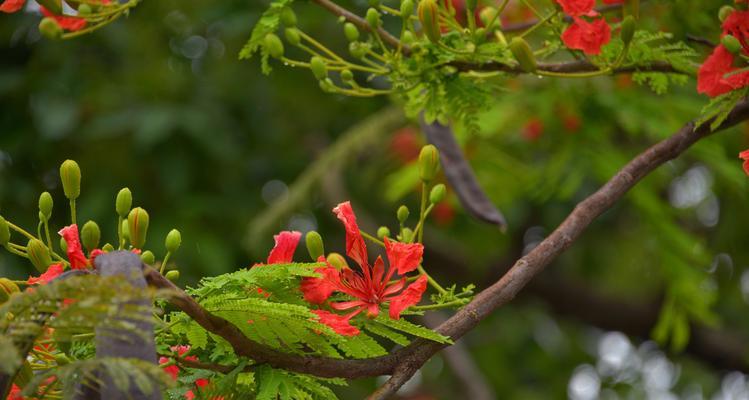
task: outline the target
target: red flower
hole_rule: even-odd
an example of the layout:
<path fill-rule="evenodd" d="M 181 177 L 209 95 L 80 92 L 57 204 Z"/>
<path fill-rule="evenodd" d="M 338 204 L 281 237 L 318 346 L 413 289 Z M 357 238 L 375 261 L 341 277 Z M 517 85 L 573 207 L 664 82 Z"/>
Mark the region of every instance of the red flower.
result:
<path fill-rule="evenodd" d="M 47 270 L 38 277 L 29 277 L 27 281 L 29 285 L 41 283 L 42 284 L 47 284 L 49 283 L 63 273 L 64 268 L 62 263 L 56 263 L 50 265 Z"/>
<path fill-rule="evenodd" d="M 712 54 L 707 58 L 698 71 L 698 77 L 697 88 L 698 92 L 706 94 L 712 98 L 739 88 L 749 85 L 749 71 L 734 73 L 739 70 L 733 67 L 734 57 L 723 45 L 719 45 L 714 50 Z"/>
<path fill-rule="evenodd" d="M 749 175 L 749 149 L 748 149 L 738 154 L 740 159 L 744 160 L 743 167 L 744 170 L 747 175 Z"/>
<path fill-rule="evenodd" d="M 419 302 L 426 287 L 426 276 L 422 276 L 404 290 L 406 283 L 405 277 L 391 283 L 394 273 L 404 274 L 417 268 L 423 253 L 423 245 L 417 244 L 392 243 L 386 238 L 385 243 L 389 266 L 387 270 L 381 257 L 377 258 L 373 266 L 369 265 L 366 246 L 357 224 L 355 215 L 348 201 L 338 205 L 333 211 L 344 224 L 346 231 L 347 255 L 356 261 L 360 268 L 359 272 L 345 267 L 341 272 L 330 266 L 316 270 L 323 276 L 319 278 L 307 278 L 302 283 L 301 289 L 306 299 L 312 299 L 317 303 L 322 303 L 335 291 L 347 294 L 356 300 L 330 303 L 331 307 L 337 310 L 357 309 L 344 317 L 332 317 L 325 313 L 320 322 L 330 322 L 330 326 L 339 331 L 353 332 L 348 323 L 351 318 L 364 310 L 370 318 L 379 315 L 379 305 L 390 303 L 390 317 L 397 320 L 404 309 Z"/>
<path fill-rule="evenodd" d="M 347 316 L 335 314 L 324 310 L 313 310 L 312 312 L 318 315 L 320 322 L 332 328 L 337 333 L 344 336 L 354 336 L 360 333 L 359 329 L 351 325 L 349 321 L 353 316 L 353 314 Z"/>
<path fill-rule="evenodd" d="M 592 9 L 595 5 L 595 0 L 557 0 L 557 3 L 559 3 L 565 13 L 571 16 L 576 17 L 585 15 L 590 16 L 594 16 L 598 14 Z"/>
<path fill-rule="evenodd" d="M 22 9 L 26 1 L 27 0 L 5 0 L 0 6 L 0 11 L 7 13 L 13 13 L 18 11 Z"/>
<path fill-rule="evenodd" d="M 71 31 L 78 31 L 86 27 L 87 23 L 86 19 L 78 17 L 56 15 L 51 12 L 42 6 L 40 9 L 42 13 L 45 17 L 49 17 L 54 19 L 64 30 Z"/>
<path fill-rule="evenodd" d="M 723 30 L 725 34 L 729 34 L 737 38 L 742 45 L 743 51 L 746 55 L 749 55 L 749 11 L 742 11 L 736 10 L 725 19 L 722 25 Z"/>
<path fill-rule="evenodd" d="M 189 361 L 197 361 L 197 357 L 191 356 L 181 357 L 190 350 L 190 346 L 186 345 L 178 345 L 176 346 L 171 346 L 170 350 L 177 353 L 179 357 Z M 178 377 L 179 371 L 179 367 L 176 365 L 170 365 L 165 367 L 164 366 L 164 371 L 172 377 L 176 381 Z M 159 357 L 159 363 L 160 365 L 168 363 L 171 360 L 167 357 Z"/>
<path fill-rule="evenodd" d="M 394 133 L 390 141 L 389 148 L 391 153 L 394 155 L 404 164 L 414 160 L 418 157 L 421 147 L 417 134 L 414 128 L 410 127 L 404 127 Z"/>
<path fill-rule="evenodd" d="M 527 121 L 523 129 L 523 136 L 526 140 L 530 141 L 534 141 L 538 139 L 542 135 L 544 128 L 543 122 L 537 118 L 532 118 Z"/>
<path fill-rule="evenodd" d="M 267 264 L 283 264 L 292 262 L 293 256 L 296 248 L 301 237 L 301 232 L 295 231 L 283 231 L 274 236 L 275 245 L 269 254 L 267 261 Z"/>
<path fill-rule="evenodd" d="M 609 42 L 611 38 L 611 29 L 603 18 L 596 19 L 592 22 L 588 22 L 580 18 L 574 18 L 574 22 L 564 31 L 561 37 L 566 46 L 572 49 L 583 50 L 586 54 L 595 55 L 600 53 L 601 47 Z"/>
<path fill-rule="evenodd" d="M 58 232 L 63 238 L 67 244 L 67 254 L 72 269 L 86 269 L 88 266 L 88 261 L 83 252 L 82 249 L 79 237 L 78 228 L 76 224 L 73 224 L 62 229 Z"/>
<path fill-rule="evenodd" d="M 9 393 L 7 397 L 7 400 L 24 400 L 24 398 L 21 394 L 22 391 L 20 387 L 15 384 L 13 384 Z"/>

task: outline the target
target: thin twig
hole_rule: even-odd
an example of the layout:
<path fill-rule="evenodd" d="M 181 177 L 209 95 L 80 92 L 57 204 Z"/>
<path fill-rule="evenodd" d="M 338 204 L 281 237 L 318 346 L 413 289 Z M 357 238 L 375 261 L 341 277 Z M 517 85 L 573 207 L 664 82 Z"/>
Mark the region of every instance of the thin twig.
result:
<path fill-rule="evenodd" d="M 327 10 L 333 14 L 344 18 L 358 27 L 363 30 L 376 33 L 384 42 L 394 48 L 400 48 L 403 54 L 407 55 L 410 54 L 410 47 L 400 42 L 400 40 L 381 27 L 373 31 L 372 28 L 366 20 L 346 9 L 329 0 L 311 0 L 315 3 Z"/>

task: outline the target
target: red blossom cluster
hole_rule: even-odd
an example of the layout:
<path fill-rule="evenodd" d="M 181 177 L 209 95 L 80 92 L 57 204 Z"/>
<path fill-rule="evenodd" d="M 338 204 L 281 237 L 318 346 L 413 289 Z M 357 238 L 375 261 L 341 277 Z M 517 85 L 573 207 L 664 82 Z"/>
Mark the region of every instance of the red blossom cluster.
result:
<path fill-rule="evenodd" d="M 77 31 L 86 27 L 87 23 L 86 19 L 78 17 L 59 14 L 55 14 L 43 6 L 40 6 L 41 13 L 46 17 L 52 18 L 63 29 L 69 31 Z M 20 11 L 24 6 L 27 0 L 4 0 L 0 5 L 0 11 L 7 13 L 14 13 Z M 103 0 L 101 4 L 108 4 L 110 0 Z"/>
<path fill-rule="evenodd" d="M 743 67 L 734 66 L 741 58 L 737 57 L 722 44 L 719 44 L 698 70 L 697 92 L 706 94 L 712 98 L 749 85 L 749 67 L 742 61 Z M 735 10 L 726 17 L 722 25 L 722 36 L 730 35 L 737 39 L 741 46 L 739 52 L 749 57 L 749 11 Z"/>
<path fill-rule="evenodd" d="M 370 266 L 366 246 L 356 221 L 356 217 L 349 202 L 344 202 L 335 207 L 333 211 L 344 225 L 346 232 L 346 254 L 360 266 L 357 272 L 345 266 L 340 270 L 333 266 L 322 255 L 317 261 L 327 265 L 316 269 L 320 277 L 302 279 L 301 290 L 305 299 L 309 303 L 321 305 L 326 304 L 334 310 L 354 310 L 348 314 L 341 315 L 322 309 L 313 311 L 319 318 L 321 322 L 331 327 L 337 333 L 350 336 L 357 335 L 360 331 L 349 323 L 352 318 L 362 312 L 372 319 L 378 315 L 380 306 L 388 305 L 390 318 L 398 319 L 402 311 L 420 301 L 427 285 L 427 276 L 421 275 L 409 286 L 404 275 L 417 269 L 423 254 L 423 245 L 416 243 L 401 243 L 384 238 L 385 249 L 389 265 L 386 269 L 383 259 L 379 257 Z M 267 264 L 287 263 L 292 261 L 292 256 L 301 236 L 300 232 L 282 232 L 275 236 L 275 246 L 269 256 Z M 353 297 L 352 301 L 326 302 L 335 291 Z M 401 277 L 396 280 L 391 280 L 396 273 Z"/>
<path fill-rule="evenodd" d="M 170 358 L 161 356 L 159 359 L 159 365 L 167 365 L 163 367 L 164 371 L 172 377 L 176 381 L 178 378 L 180 369 L 177 365 L 171 362 Z M 197 356 L 185 356 L 185 354 L 191 350 L 190 346 L 186 345 L 178 345 L 170 347 L 170 350 L 177 353 L 180 358 L 187 361 L 197 361 Z M 194 381 L 195 390 L 201 390 L 210 384 L 210 380 L 203 378 L 199 378 Z M 196 393 L 192 390 L 188 390 L 185 394 L 185 399 L 192 400 L 196 398 Z M 211 400 L 223 400 L 223 396 L 216 396 L 211 398 Z"/>
<path fill-rule="evenodd" d="M 611 29 L 602 16 L 598 12 L 593 9 L 595 5 L 595 0 L 556 0 L 564 12 L 573 18 L 573 23 L 563 32 L 561 37 L 566 46 L 572 49 L 582 50 L 585 54 L 596 55 L 600 53 L 601 47 L 609 42 L 611 38 Z M 622 2 L 622 0 L 603 0 L 607 4 L 617 4 Z"/>
<path fill-rule="evenodd" d="M 91 252 L 91 260 L 87 259 L 83 252 L 79 236 L 78 228 L 76 224 L 72 224 L 62 229 L 58 232 L 63 238 L 67 245 L 67 254 L 71 269 L 86 269 L 93 264 L 93 259 L 102 252 L 95 250 Z M 55 263 L 50 265 L 44 273 L 37 277 L 29 277 L 27 281 L 28 285 L 37 284 L 47 284 L 56 278 L 64 272 L 64 268 L 63 263 Z"/>

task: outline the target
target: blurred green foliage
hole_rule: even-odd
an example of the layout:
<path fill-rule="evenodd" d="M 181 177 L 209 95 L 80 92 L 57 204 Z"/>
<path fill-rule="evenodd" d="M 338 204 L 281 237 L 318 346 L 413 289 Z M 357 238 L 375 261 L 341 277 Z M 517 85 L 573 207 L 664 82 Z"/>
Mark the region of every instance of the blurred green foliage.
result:
<path fill-rule="evenodd" d="M 247 237 L 252 222 L 286 194 L 285 189 L 347 129 L 386 106 L 388 98 L 357 100 L 322 93 L 309 72 L 277 67 L 269 78 L 260 74 L 258 63 L 237 61 L 237 54 L 266 4 L 232 2 L 209 2 L 145 1 L 128 18 L 94 34 L 63 43 L 39 40 L 36 15 L 4 15 L 0 29 L 0 213 L 30 230 L 36 225 L 36 202 L 41 191 L 50 190 L 57 204 L 51 223 L 58 228 L 68 221 L 56 168 L 68 157 L 78 161 L 84 173 L 78 221 L 97 220 L 105 241 L 116 241 L 114 198 L 120 187 L 131 187 L 135 204 L 151 212 L 150 248 L 161 249 L 167 231 L 179 227 L 184 241 L 174 260 L 182 272 L 182 284 L 192 285 L 202 276 L 214 276 L 263 260 L 277 229 L 317 227 L 333 250 L 342 251 L 343 232 L 329 211 L 336 202 L 351 198 L 368 231 L 382 225 L 396 226 L 395 210 L 402 202 L 416 208 L 415 169 L 398 155 L 424 140 L 402 132 L 381 131 L 375 144 L 347 153 L 300 196 L 302 200 L 264 231 Z M 553 229 L 582 200 L 635 155 L 697 116 L 707 99 L 696 94 L 693 80 L 660 96 L 622 76 L 581 81 L 528 78 L 506 80 L 507 89 L 481 118 L 481 133 L 457 132 L 482 185 L 508 218 L 511 229 L 504 235 L 465 216 L 453 194 L 448 195 L 449 209 L 426 229 L 426 244 L 439 252 L 427 255 L 426 266 L 439 263 L 445 248 L 465 269 L 436 269 L 434 274 L 460 284 L 477 283 L 480 289 L 501 272 L 495 268 L 500 259 L 506 264 Z M 579 282 L 614 297 L 642 304 L 666 298 L 665 319 L 670 319 L 665 337 L 683 341 L 685 321 L 714 324 L 749 336 L 746 310 L 749 287 L 746 204 L 749 182 L 735 156 L 749 144 L 747 124 L 699 142 L 682 157 L 658 169 L 601 218 L 545 273 L 556 279 Z M 483 374 L 501 398 L 564 398 L 577 365 L 596 364 L 601 331 L 552 313 L 544 301 L 528 300 L 506 306 L 464 339 Z M 646 2 L 643 26 L 672 32 L 681 41 L 689 34 L 718 40 L 717 12 L 723 1 L 678 0 Z M 707 396 L 717 390 L 723 375 L 695 359 L 671 354 L 680 367 L 673 392 L 682 395 L 698 384 Z M 306 2 L 296 9 L 304 28 L 343 50 L 346 42 L 335 19 Z M 421 371 L 428 392 L 440 398 L 458 398 L 462 386 L 439 355 Z M 0 251 L 0 275 L 22 279 L 34 271 L 32 266 Z M 603 385 L 639 398 L 647 384 L 633 379 Z M 361 398 L 371 389 L 372 381 L 342 389 L 342 398 Z M 703 55 L 710 49 L 691 43 Z M 352 6 L 362 13 L 364 2 Z M 649 338 L 631 338 L 637 344 Z"/>

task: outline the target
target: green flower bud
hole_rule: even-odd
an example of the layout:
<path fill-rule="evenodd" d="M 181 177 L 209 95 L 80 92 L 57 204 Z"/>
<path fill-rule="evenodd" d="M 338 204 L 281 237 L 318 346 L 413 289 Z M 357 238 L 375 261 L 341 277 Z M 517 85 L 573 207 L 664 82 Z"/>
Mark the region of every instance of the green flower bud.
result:
<path fill-rule="evenodd" d="M 290 43 L 290 44 L 295 46 L 300 44 L 301 40 L 301 37 L 297 28 L 286 28 L 284 32 L 286 40 Z"/>
<path fill-rule="evenodd" d="M 12 294 L 20 292 L 20 290 L 18 286 L 10 280 L 6 278 L 0 278 L 0 305 L 4 303 L 9 299 Z"/>
<path fill-rule="evenodd" d="M 122 188 L 118 193 L 116 199 L 116 211 L 118 215 L 122 218 L 126 218 L 131 209 L 132 203 L 132 196 L 131 192 L 129 188 Z"/>
<path fill-rule="evenodd" d="M 410 243 L 414 233 L 413 232 L 410 228 L 403 228 L 401 232 L 400 242 L 401 241 L 405 243 Z"/>
<path fill-rule="evenodd" d="M 479 17 L 483 24 L 486 26 L 492 21 L 494 20 L 497 14 L 497 9 L 494 7 L 489 6 L 482 9 L 479 14 Z"/>
<path fill-rule="evenodd" d="M 6 278 L 0 278 L 0 291 L 5 293 L 9 295 L 15 293 L 19 293 L 20 291 L 19 287 L 12 281 L 10 279 Z"/>
<path fill-rule="evenodd" d="M 128 224 L 130 241 L 133 247 L 140 249 L 145 245 L 148 227 L 149 225 L 149 214 L 142 208 L 139 207 L 132 209 L 128 216 Z"/>
<path fill-rule="evenodd" d="M 386 226 L 382 226 L 378 228 L 377 233 L 378 238 L 382 239 L 385 237 L 389 237 L 390 235 L 390 230 Z"/>
<path fill-rule="evenodd" d="M 727 5 L 725 5 L 719 9 L 719 14 L 718 14 L 720 22 L 724 22 L 732 13 L 736 11 L 734 7 Z"/>
<path fill-rule="evenodd" d="M 114 247 L 109 242 L 102 247 L 102 251 L 103 251 L 106 253 L 114 251 Z"/>
<path fill-rule="evenodd" d="M 412 32 L 408 30 L 405 30 L 401 36 L 401 42 L 406 45 L 411 45 L 414 41 L 414 37 Z"/>
<path fill-rule="evenodd" d="M 436 147 L 432 145 L 427 145 L 421 148 L 418 161 L 419 165 L 419 175 L 421 180 L 425 182 L 431 182 L 436 176 L 439 169 L 439 153 Z"/>
<path fill-rule="evenodd" d="M 43 192 L 39 198 L 38 205 L 40 213 L 43 215 L 45 220 L 47 220 L 51 217 L 53 208 L 53 198 L 49 192 Z"/>
<path fill-rule="evenodd" d="M 141 261 L 146 264 L 149 265 L 153 265 L 155 262 L 155 257 L 153 252 L 149 251 L 143 251 L 141 255 Z"/>
<path fill-rule="evenodd" d="M 282 11 L 280 17 L 281 20 L 284 25 L 288 27 L 295 27 L 297 24 L 297 18 L 293 10 L 289 7 L 285 7 Z"/>
<path fill-rule="evenodd" d="M 320 57 L 314 55 L 310 60 L 310 68 L 314 76 L 319 80 L 321 80 L 327 77 L 327 67 L 324 60 Z"/>
<path fill-rule="evenodd" d="M 374 8 L 369 8 L 366 13 L 365 19 L 373 31 L 374 30 L 375 30 L 381 26 L 381 21 L 380 14 L 378 10 Z"/>
<path fill-rule="evenodd" d="M 735 37 L 731 35 L 726 35 L 721 38 L 721 43 L 730 53 L 737 54 L 742 50 L 742 46 L 739 40 Z"/>
<path fill-rule="evenodd" d="M 521 70 L 525 72 L 534 72 L 537 67 L 536 59 L 529 45 L 523 38 L 515 36 L 510 42 L 509 47 L 513 55 L 518 62 Z"/>
<path fill-rule="evenodd" d="M 271 57 L 276 58 L 281 58 L 284 53 L 284 47 L 282 41 L 276 34 L 270 33 L 265 36 L 264 41 L 264 47 L 266 51 Z"/>
<path fill-rule="evenodd" d="M 61 236 L 59 245 L 63 252 L 67 252 L 68 247 L 67 243 L 64 238 L 63 239 Z"/>
<path fill-rule="evenodd" d="M 76 162 L 72 160 L 65 160 L 60 167 L 60 173 L 63 189 L 66 197 L 71 200 L 74 200 L 78 198 L 80 194 L 81 176 L 80 168 Z"/>
<path fill-rule="evenodd" d="M 92 13 L 92 9 L 90 5 L 83 3 L 85 4 L 80 4 L 78 7 L 78 13 L 80 16 L 84 16 L 88 15 Z"/>
<path fill-rule="evenodd" d="M 126 241 L 130 240 L 130 236 L 128 220 L 126 219 L 125 218 L 122 222 L 122 235 L 124 240 Z"/>
<path fill-rule="evenodd" d="M 10 240 L 11 235 L 10 231 L 10 228 L 8 223 L 1 215 L 0 218 L 0 246 L 5 246 Z"/>
<path fill-rule="evenodd" d="M 38 271 L 42 273 L 46 271 L 48 267 L 52 262 L 49 250 L 45 244 L 39 240 L 35 239 L 30 239 L 27 245 L 27 251 L 29 259 L 34 266 Z"/>
<path fill-rule="evenodd" d="M 623 21 L 621 27 L 621 39 L 624 43 L 626 45 L 630 43 L 635 33 L 636 25 L 636 21 L 634 17 L 629 14 Z"/>
<path fill-rule="evenodd" d="M 322 91 L 328 93 L 333 93 L 335 90 L 335 86 L 333 82 L 330 78 L 326 78 L 324 79 L 319 81 L 319 85 Z"/>
<path fill-rule="evenodd" d="M 98 225 L 93 221 L 87 221 L 83 226 L 81 230 L 81 242 L 88 252 L 98 248 L 99 243 L 101 235 L 100 229 Z"/>
<path fill-rule="evenodd" d="M 263 43 L 266 51 L 271 57 L 275 58 L 279 58 L 283 57 L 284 50 L 283 43 L 280 38 L 273 33 L 268 33 L 270 34 L 265 35 L 265 39 Z"/>
<path fill-rule="evenodd" d="M 38 27 L 41 34 L 45 37 L 49 39 L 58 39 L 62 37 L 63 31 L 62 27 L 51 17 L 44 17 L 40 22 Z"/>
<path fill-rule="evenodd" d="M 315 261 L 321 256 L 325 254 L 323 240 L 321 236 L 318 232 L 314 231 L 308 231 L 305 236 L 305 243 L 309 254 L 312 260 Z"/>
<path fill-rule="evenodd" d="M 343 69 L 340 73 L 341 80 L 344 82 L 349 83 L 354 81 L 354 76 L 352 71 L 348 69 Z"/>
<path fill-rule="evenodd" d="M 165 275 L 166 278 L 170 281 L 175 282 L 179 279 L 180 275 L 180 272 L 177 270 L 169 270 Z"/>
<path fill-rule="evenodd" d="M 441 37 L 441 32 L 439 22 L 439 13 L 438 6 L 435 0 L 420 0 L 417 10 L 418 17 L 425 35 L 426 35 L 431 42 L 438 43 Z"/>
<path fill-rule="evenodd" d="M 404 206 L 406 205 L 402 205 L 398 208 L 397 213 L 397 218 L 400 223 L 404 223 L 408 218 L 410 213 L 408 207 Z"/>
<path fill-rule="evenodd" d="M 352 42 L 357 41 L 360 35 L 358 28 L 352 23 L 348 22 L 347 21 L 344 25 L 344 32 L 345 36 L 349 42 Z"/>
<path fill-rule="evenodd" d="M 475 40 L 480 43 L 484 41 L 485 40 L 487 35 L 486 33 L 486 29 L 482 27 L 480 27 L 475 30 L 474 36 L 474 40 Z"/>
<path fill-rule="evenodd" d="M 349 51 L 351 55 L 355 58 L 360 59 L 364 57 L 366 55 L 368 48 L 366 44 L 359 42 L 351 42 L 349 45 Z"/>
<path fill-rule="evenodd" d="M 407 21 L 413 13 L 414 11 L 414 4 L 412 0 L 403 0 L 400 7 L 401 18 L 405 21 Z"/>
<path fill-rule="evenodd" d="M 181 244 L 181 240 L 182 240 L 180 231 L 176 229 L 172 229 L 167 235 L 165 241 L 165 246 L 168 252 L 175 253 L 179 248 Z"/>
<path fill-rule="evenodd" d="M 429 199 L 432 204 L 436 204 L 442 201 L 446 196 L 446 188 L 444 184 L 437 184 L 431 189 Z"/>
<path fill-rule="evenodd" d="M 326 258 L 327 262 L 335 268 L 341 270 L 339 269 L 349 268 L 347 263 L 345 259 L 341 254 L 337 253 L 329 253 Z"/>

